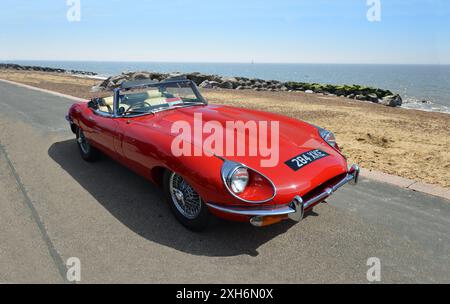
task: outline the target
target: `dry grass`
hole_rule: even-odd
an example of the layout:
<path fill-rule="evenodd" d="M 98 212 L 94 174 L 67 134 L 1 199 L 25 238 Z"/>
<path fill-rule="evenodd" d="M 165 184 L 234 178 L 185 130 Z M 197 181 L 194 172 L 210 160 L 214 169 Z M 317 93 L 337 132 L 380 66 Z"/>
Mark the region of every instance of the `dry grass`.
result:
<path fill-rule="evenodd" d="M 279 113 L 318 125 L 333 131 L 336 135 L 339 143 L 352 162 L 359 163 L 363 168 L 378 170 L 383 172 L 450 188 L 450 115 L 397 108 L 391 108 L 374 104 L 350 100 L 343 98 L 312 95 L 302 93 L 238 91 L 224 90 L 205 90 L 204 95 L 213 103 L 233 105 L 239 107 L 256 109 Z M 30 73 L 0 71 L 0 78 L 11 80 L 61 92 L 67 94 L 87 98 L 95 96 L 100 94 L 90 92 L 91 87 L 99 81 L 64 75 L 45 73 Z"/>

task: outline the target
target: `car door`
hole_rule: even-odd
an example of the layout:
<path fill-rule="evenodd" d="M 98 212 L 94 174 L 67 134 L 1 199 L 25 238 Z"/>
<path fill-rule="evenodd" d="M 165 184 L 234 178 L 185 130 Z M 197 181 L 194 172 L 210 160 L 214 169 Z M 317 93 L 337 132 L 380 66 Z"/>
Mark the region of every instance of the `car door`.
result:
<path fill-rule="evenodd" d="M 149 127 L 151 118 L 147 117 L 137 118 L 118 118 L 118 131 L 121 142 L 121 148 L 116 148 L 123 160 L 124 164 L 140 175 L 148 177 L 151 168 L 157 164 L 155 157 L 157 153 L 157 149 L 154 144 L 154 131 Z"/>
<path fill-rule="evenodd" d="M 82 127 L 86 137 L 95 147 L 114 158 L 116 153 L 114 145 L 114 142 L 117 136 L 117 128 L 118 124 L 114 117 L 110 113 L 90 108 L 87 108 L 82 117 Z"/>

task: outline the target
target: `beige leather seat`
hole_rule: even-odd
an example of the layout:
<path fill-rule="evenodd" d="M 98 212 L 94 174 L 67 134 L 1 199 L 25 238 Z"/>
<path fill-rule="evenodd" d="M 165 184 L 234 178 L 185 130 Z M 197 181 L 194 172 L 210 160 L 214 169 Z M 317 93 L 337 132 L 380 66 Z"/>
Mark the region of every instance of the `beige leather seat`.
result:
<path fill-rule="evenodd" d="M 164 105 L 166 103 L 166 99 L 167 98 L 163 97 L 162 93 L 156 90 L 151 90 L 146 92 L 147 98 L 144 102 L 152 106 Z"/>
<path fill-rule="evenodd" d="M 103 112 L 110 113 L 114 112 L 113 111 L 113 108 L 114 98 L 112 97 L 101 98 L 103 106 L 99 106 L 99 110 Z"/>
<path fill-rule="evenodd" d="M 162 96 L 164 95 L 162 93 L 157 90 L 148 90 L 150 91 L 146 91 L 142 97 L 147 98 L 143 101 L 151 106 L 155 106 L 164 105 L 166 104 L 166 98 Z M 100 111 L 112 114 L 113 113 L 114 99 L 112 96 L 110 97 L 101 98 L 103 106 L 99 106 L 99 111 Z M 118 108 L 122 107 L 126 110 L 130 107 L 128 104 L 121 103 Z"/>
<path fill-rule="evenodd" d="M 99 109 L 100 111 L 112 114 L 113 113 L 114 99 L 113 97 L 105 97 L 107 98 L 102 98 L 102 103 L 103 101 L 104 106 L 99 106 Z M 122 107 L 125 109 L 125 112 L 130 106 L 126 104 L 121 103 L 123 104 L 119 104 L 119 108 Z"/>

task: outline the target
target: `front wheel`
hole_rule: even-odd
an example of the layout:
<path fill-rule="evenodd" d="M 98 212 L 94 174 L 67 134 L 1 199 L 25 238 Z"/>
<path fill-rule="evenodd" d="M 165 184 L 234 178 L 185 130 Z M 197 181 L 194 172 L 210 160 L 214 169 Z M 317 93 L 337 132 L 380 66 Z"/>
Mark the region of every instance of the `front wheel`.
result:
<path fill-rule="evenodd" d="M 95 148 L 91 146 L 89 142 L 80 128 L 78 128 L 77 133 L 77 142 L 79 149 L 81 157 L 86 161 L 91 162 L 96 161 L 98 158 L 98 152 Z"/>
<path fill-rule="evenodd" d="M 208 225 L 210 214 L 208 209 L 196 191 L 179 175 L 170 171 L 166 171 L 164 178 L 164 188 L 168 202 L 172 210 L 178 221 L 190 230 L 199 231 L 204 230 Z"/>

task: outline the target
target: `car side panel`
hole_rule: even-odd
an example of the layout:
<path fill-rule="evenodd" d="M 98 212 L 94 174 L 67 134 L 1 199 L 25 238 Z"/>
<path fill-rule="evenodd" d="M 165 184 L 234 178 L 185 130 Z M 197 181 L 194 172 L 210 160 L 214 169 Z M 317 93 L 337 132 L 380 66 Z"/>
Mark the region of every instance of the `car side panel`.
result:
<path fill-rule="evenodd" d="M 158 142 L 154 140 L 155 133 L 136 123 L 131 119 L 117 118 L 118 126 L 118 131 L 121 142 L 120 148 L 115 150 L 121 156 L 125 165 L 134 171 L 143 176 L 148 178 L 152 168 L 159 165 L 157 154 L 158 147 L 157 146 Z"/>
<path fill-rule="evenodd" d="M 225 196 L 230 197 L 228 203 L 232 203 L 233 199 L 228 193 L 221 180 L 220 171 L 223 161 L 216 157 L 204 157 L 186 156 L 176 157 L 171 151 L 173 137 L 168 135 L 160 130 L 149 127 L 152 123 L 147 118 L 144 124 L 139 118 L 127 120 L 125 119 L 118 119 L 119 125 L 118 132 L 122 138 L 122 146 L 123 164 L 139 174 L 149 179 L 156 184 L 161 184 L 162 180 L 153 180 L 151 173 L 154 168 L 159 167 L 168 169 L 181 175 L 188 183 L 192 185 L 203 199 L 213 201 L 223 200 Z"/>
<path fill-rule="evenodd" d="M 114 118 L 110 117 L 105 117 L 96 113 L 91 109 L 86 107 L 81 113 L 79 121 L 80 121 L 80 126 L 83 131 L 85 135 L 92 145 L 106 154 L 115 159 L 117 159 L 117 157 L 114 145 L 115 138 L 118 136 L 116 132 L 118 124 Z"/>

